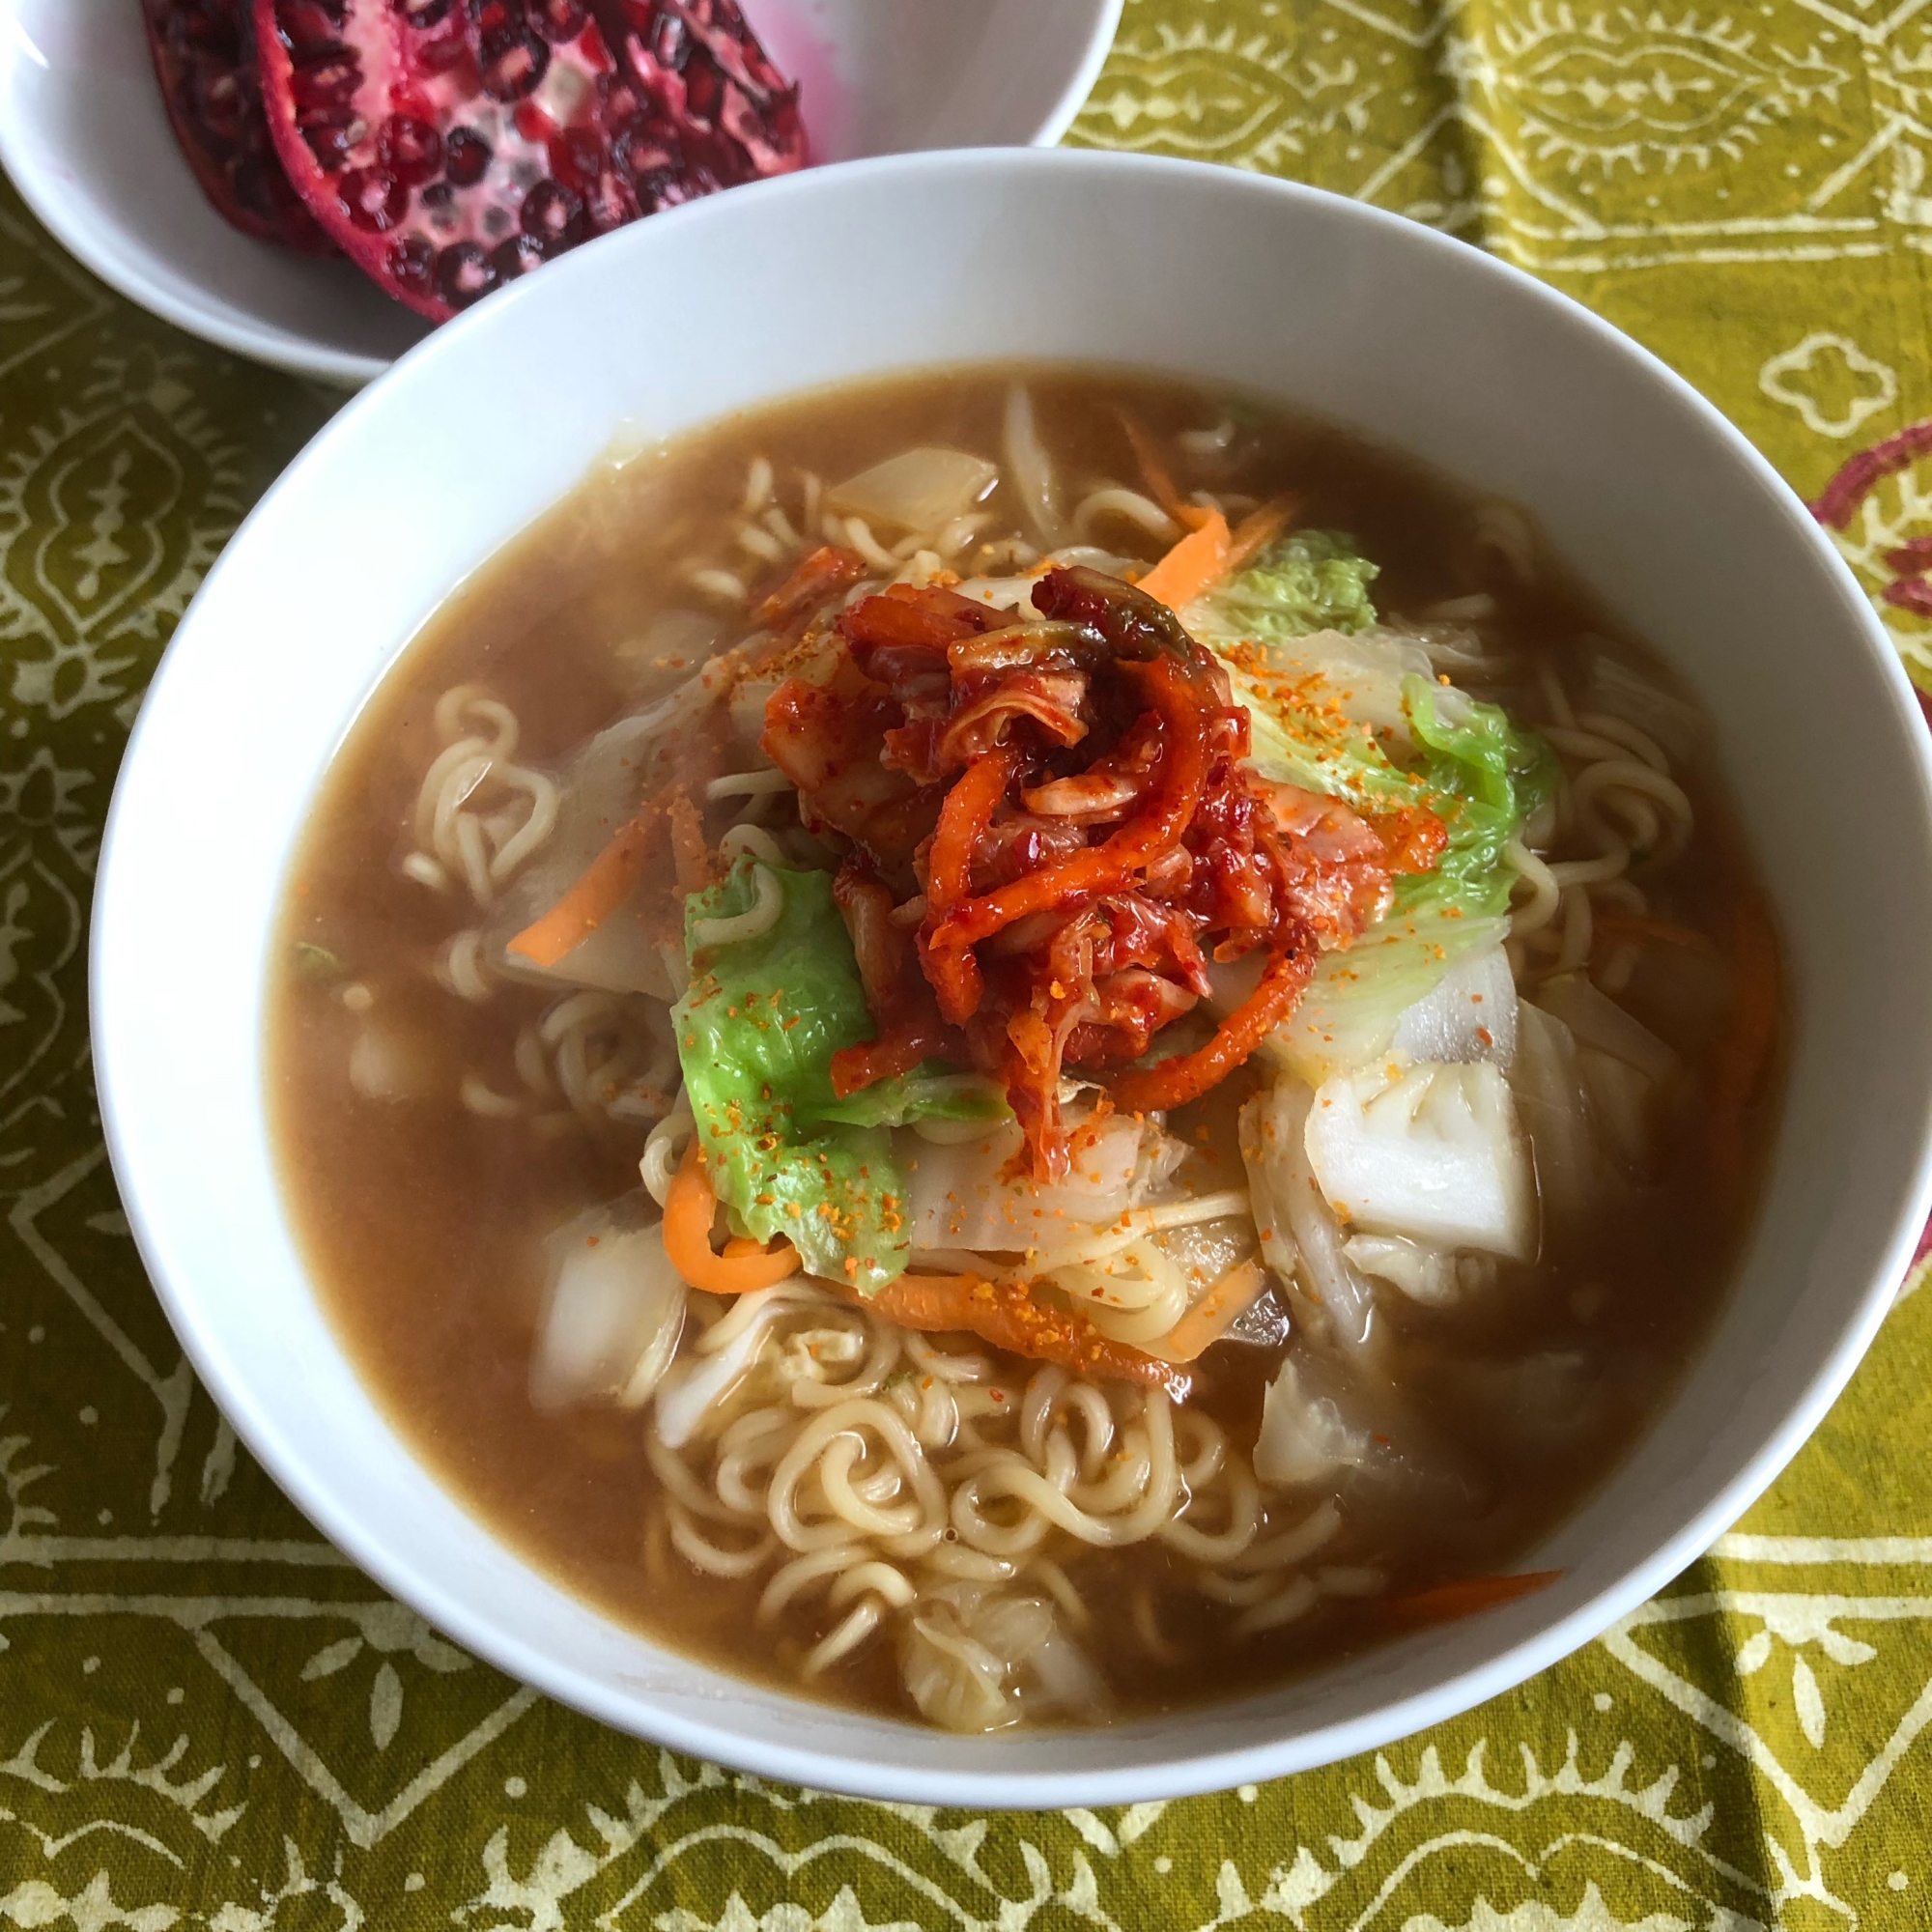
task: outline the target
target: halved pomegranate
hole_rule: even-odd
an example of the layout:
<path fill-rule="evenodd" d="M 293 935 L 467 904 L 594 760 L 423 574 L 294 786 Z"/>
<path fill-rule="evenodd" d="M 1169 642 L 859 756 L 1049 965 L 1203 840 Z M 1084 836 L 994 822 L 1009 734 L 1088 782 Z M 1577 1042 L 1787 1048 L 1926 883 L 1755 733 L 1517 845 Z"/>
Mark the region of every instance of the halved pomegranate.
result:
<path fill-rule="evenodd" d="M 255 39 L 249 0 L 143 0 L 143 18 L 167 114 L 178 142 L 207 198 L 233 226 L 253 237 L 319 255 L 336 251 L 288 181 L 266 125 L 255 63 Z"/>
<path fill-rule="evenodd" d="M 289 176 L 324 229 L 388 292 L 438 321 L 588 238 L 701 193 L 803 165 L 806 146 L 794 88 L 776 71 L 731 0 L 252 0 L 269 125 Z"/>

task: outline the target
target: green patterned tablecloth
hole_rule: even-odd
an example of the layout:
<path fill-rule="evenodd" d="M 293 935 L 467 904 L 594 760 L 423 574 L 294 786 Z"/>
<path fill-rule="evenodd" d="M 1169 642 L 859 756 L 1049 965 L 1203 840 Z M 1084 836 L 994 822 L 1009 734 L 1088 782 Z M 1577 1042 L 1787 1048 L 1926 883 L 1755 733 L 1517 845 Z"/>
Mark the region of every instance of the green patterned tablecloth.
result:
<path fill-rule="evenodd" d="M 74 267 L 0 187 L 0 1927 L 306 1932 L 327 1927 L 621 1927 L 671 1932 L 867 1932 L 867 1928 L 1296 1926 L 1306 1932 L 1599 1932 L 1932 1925 L 1932 1294 L 1903 1301 L 1845 1400 L 1770 1496 L 1670 1591 L 1569 1662 L 1463 1719 L 1383 1752 L 1273 1785 L 1122 1810 L 985 1817 L 802 1794 L 670 1756 L 555 1708 L 452 1649 L 325 1547 L 252 1464 L 189 1374 L 135 1260 L 101 1149 L 85 1029 L 85 933 L 96 843 L 124 737 L 167 634 L 236 521 L 339 399 L 213 352 L 127 306 Z M 1669 8 L 1526 0 L 1129 0 L 1119 43 L 1074 133 L 1079 143 L 1196 156 L 1308 180 L 1445 228 L 1549 278 L 1655 349 L 1741 424 L 1801 491 L 1827 500 L 1907 660 L 1932 683 L 1931 592 L 1905 544 L 1932 529 L 1932 14 L 1925 0 L 1673 0 Z"/>

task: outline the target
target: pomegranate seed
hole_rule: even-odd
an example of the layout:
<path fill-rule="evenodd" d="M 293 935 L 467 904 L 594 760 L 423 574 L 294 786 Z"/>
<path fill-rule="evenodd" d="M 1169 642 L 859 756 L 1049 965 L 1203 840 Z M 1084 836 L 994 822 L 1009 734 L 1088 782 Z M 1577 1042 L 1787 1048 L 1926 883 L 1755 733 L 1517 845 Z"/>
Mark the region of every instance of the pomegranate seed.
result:
<path fill-rule="evenodd" d="M 667 11 L 659 14 L 652 38 L 651 55 L 659 65 L 673 71 L 681 70 L 692 50 L 682 18 Z"/>
<path fill-rule="evenodd" d="M 436 251 L 432 243 L 420 236 L 412 236 L 396 241 L 385 259 L 389 274 L 404 289 L 420 296 L 427 296 L 431 290 L 436 262 Z"/>
<path fill-rule="evenodd" d="M 588 19 L 588 10 L 578 0 L 528 0 L 528 10 L 532 24 L 545 39 L 554 43 L 563 43 L 575 39 L 582 30 Z"/>
<path fill-rule="evenodd" d="M 385 119 L 378 135 L 378 153 L 383 163 L 397 180 L 412 188 L 434 181 L 443 168 L 443 142 L 435 126 L 411 115 L 397 114 Z"/>
<path fill-rule="evenodd" d="M 628 222 L 639 212 L 626 183 L 606 169 L 591 185 L 586 201 L 586 219 L 589 232 L 594 235 L 606 233 Z"/>
<path fill-rule="evenodd" d="M 586 128 L 567 129 L 560 143 L 575 180 L 593 184 L 603 170 L 604 157 L 603 147 L 594 129 Z"/>
<path fill-rule="evenodd" d="M 526 234 L 514 237 L 500 244 L 491 255 L 491 264 L 501 281 L 506 282 L 516 279 L 542 264 L 546 257 L 544 246 L 531 236 Z"/>
<path fill-rule="evenodd" d="M 260 220 L 270 223 L 287 219 L 290 205 L 299 206 L 281 170 L 269 166 L 259 156 L 245 154 L 237 158 L 231 177 L 238 201 Z"/>
<path fill-rule="evenodd" d="M 349 155 L 362 131 L 363 125 L 359 118 L 349 113 L 317 114 L 301 118 L 298 124 L 305 139 L 325 173 L 334 174 L 347 165 Z"/>
<path fill-rule="evenodd" d="M 641 119 L 618 134 L 612 145 L 612 158 L 622 171 L 639 182 L 658 172 L 675 170 L 679 157 L 674 144 L 664 138 L 662 132 Z"/>
<path fill-rule="evenodd" d="M 438 294 L 453 308 L 466 308 L 492 291 L 497 284 L 497 271 L 480 245 L 476 242 L 466 241 L 444 247 L 437 257 L 435 276 Z"/>
<path fill-rule="evenodd" d="M 494 99 L 507 103 L 525 98 L 540 84 L 552 59 L 547 43 L 525 28 L 517 26 L 485 33 L 479 40 L 477 66 L 484 90 Z"/>
<path fill-rule="evenodd" d="M 469 187 L 481 180 L 493 156 L 491 147 L 471 128 L 460 126 L 450 131 L 444 142 L 444 165 L 446 180 L 456 187 Z"/>
<path fill-rule="evenodd" d="M 339 23 L 318 0 L 278 0 L 275 14 L 277 28 L 285 43 L 300 58 L 339 48 Z"/>
<path fill-rule="evenodd" d="M 188 6 L 180 10 L 174 17 L 173 31 L 179 35 L 182 44 L 196 52 L 212 52 L 230 61 L 239 58 L 239 43 L 234 22 L 208 6 Z"/>
<path fill-rule="evenodd" d="M 660 167 L 639 174 L 635 184 L 636 191 L 641 205 L 653 212 L 679 205 L 688 198 L 683 188 L 684 169 L 671 167 Z"/>
<path fill-rule="evenodd" d="M 526 196 L 520 211 L 520 224 L 525 235 L 536 241 L 546 254 L 560 252 L 582 240 L 584 225 L 584 205 L 581 196 L 560 183 L 547 179 L 537 184 Z"/>
<path fill-rule="evenodd" d="M 399 10 L 406 25 L 417 31 L 423 31 L 435 25 L 444 17 L 449 11 L 451 0 L 398 0 Z"/>
<path fill-rule="evenodd" d="M 242 142 L 251 103 L 237 71 L 220 69 L 211 62 L 198 65 L 190 77 L 189 96 L 200 118 L 201 131 L 211 147 L 225 155 L 232 154 Z"/>
<path fill-rule="evenodd" d="M 526 99 L 514 108 L 511 118 L 512 128 L 521 139 L 531 146 L 549 148 L 557 133 L 556 124 L 535 100 Z"/>
<path fill-rule="evenodd" d="M 449 31 L 424 37 L 414 50 L 416 64 L 425 76 L 434 76 L 461 68 L 469 59 L 469 45 L 462 28 L 461 16 L 452 16 Z"/>
<path fill-rule="evenodd" d="M 409 210 L 409 189 L 384 169 L 364 167 L 347 170 L 337 182 L 337 192 L 346 214 L 357 228 L 369 233 L 384 234 L 397 225 Z"/>
<path fill-rule="evenodd" d="M 353 53 L 337 44 L 333 49 L 297 66 L 292 81 L 291 91 L 298 104 L 328 108 L 349 106 L 361 79 L 360 64 Z"/>
<path fill-rule="evenodd" d="M 693 115 L 707 121 L 715 121 L 723 95 L 723 78 L 707 56 L 695 51 L 684 69 L 688 105 Z"/>

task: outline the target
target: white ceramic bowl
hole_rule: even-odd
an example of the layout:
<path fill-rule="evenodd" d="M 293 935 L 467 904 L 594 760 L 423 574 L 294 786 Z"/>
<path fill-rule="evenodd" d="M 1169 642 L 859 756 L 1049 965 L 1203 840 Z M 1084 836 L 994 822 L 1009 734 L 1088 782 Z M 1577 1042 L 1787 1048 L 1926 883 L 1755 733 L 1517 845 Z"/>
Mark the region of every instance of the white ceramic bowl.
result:
<path fill-rule="evenodd" d="M 144 36 L 138 0 L 0 0 L 0 161 L 34 213 L 70 251 L 122 294 L 177 326 L 247 357 L 341 384 L 365 383 L 430 331 L 430 324 L 388 297 L 347 262 L 313 259 L 240 235 L 208 203 L 170 133 Z M 1122 0 L 743 0 L 744 12 L 783 71 L 802 82 L 801 104 L 814 158 L 820 162 L 938 148 L 1054 144 L 1065 130 L 1095 80 L 1119 21 Z"/>
<path fill-rule="evenodd" d="M 1932 941 L 1932 800 L 1922 722 L 1883 631 L 1803 507 L 1736 432 L 1669 371 L 1580 308 L 1485 255 L 1386 213 L 1247 174 L 1147 158 L 1010 152 L 900 157 L 764 184 L 623 231 L 496 297 L 438 334 L 338 415 L 263 501 L 217 564 L 166 652 L 122 768 L 102 861 L 93 943 L 95 1041 L 111 1154 L 141 1250 L 194 1364 L 248 1445 L 327 1535 L 439 1627 L 505 1669 L 616 1725 L 764 1774 L 890 1798 L 992 1805 L 1118 1803 L 1258 1779 L 1379 1745 L 1503 1690 L 1604 1630 L 1689 1563 L 1768 1483 L 1822 1416 L 1877 1327 L 1928 1208 L 1932 1023 L 1921 990 Z M 306 1280 L 284 1212 L 264 1118 L 264 965 L 294 843 L 327 758 L 398 649 L 460 580 L 576 482 L 621 424 L 668 433 L 798 388 L 911 365 L 1019 355 L 1145 364 L 1271 392 L 1412 451 L 1473 485 L 1533 506 L 1559 551 L 1702 695 L 1786 940 L 1797 1013 L 1784 1122 L 1740 1283 L 1673 1402 L 1589 1503 L 1528 1559 L 1565 1574 L 1545 1592 L 1233 1703 L 1101 1730 L 960 1739 L 751 1687 L 657 1648 L 545 1581 L 438 1488 L 366 1395 Z M 867 273 L 877 236 L 925 236 L 918 275 Z M 645 297 L 668 325 L 640 356 L 633 320 Z"/>

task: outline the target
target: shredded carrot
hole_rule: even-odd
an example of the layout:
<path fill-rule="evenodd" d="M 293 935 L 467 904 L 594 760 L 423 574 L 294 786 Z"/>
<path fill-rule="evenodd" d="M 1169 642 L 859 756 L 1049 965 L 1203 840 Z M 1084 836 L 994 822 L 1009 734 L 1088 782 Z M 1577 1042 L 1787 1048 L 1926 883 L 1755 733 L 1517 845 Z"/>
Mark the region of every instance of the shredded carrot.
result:
<path fill-rule="evenodd" d="M 1460 1578 L 1385 1601 L 1375 1607 L 1378 1618 L 1408 1628 L 1421 1628 L 1456 1621 L 1548 1586 L 1564 1574 L 1559 1569 L 1541 1572 Z"/>
<path fill-rule="evenodd" d="M 696 1139 L 687 1150 L 666 1202 L 662 1231 L 667 1255 L 679 1275 L 692 1287 L 710 1293 L 734 1294 L 773 1286 L 801 1268 L 800 1255 L 788 1241 L 768 1251 L 745 1240 L 728 1241 L 723 1256 L 710 1247 L 710 1235 L 717 1205 L 715 1195 L 699 1162 Z"/>
<path fill-rule="evenodd" d="M 1178 1362 L 1192 1361 L 1223 1334 L 1231 1323 L 1253 1302 L 1264 1280 L 1258 1264 L 1251 1260 L 1226 1271 L 1157 1345 L 1163 1358 Z"/>
<path fill-rule="evenodd" d="M 507 948 L 542 967 L 551 967 L 581 944 L 622 905 L 635 889 L 650 852 L 655 822 L 668 810 L 671 850 L 680 893 L 687 894 L 714 883 L 719 873 L 703 836 L 701 815 L 684 785 L 650 799 L 605 846 L 549 911 L 507 942 Z"/>
<path fill-rule="evenodd" d="M 1159 1387 L 1177 1401 L 1184 1397 L 1192 1383 L 1185 1370 L 1103 1336 L 1085 1317 L 1048 1307 L 1033 1298 L 1029 1283 L 990 1282 L 972 1274 L 933 1275 L 906 1273 L 864 1300 L 864 1305 L 892 1321 L 924 1332 L 969 1332 L 1010 1353 L 1058 1363 L 1080 1372 Z"/>
<path fill-rule="evenodd" d="M 1298 498 L 1281 496 L 1262 504 L 1235 527 L 1231 535 L 1224 574 L 1232 574 L 1242 567 L 1271 541 L 1292 519 L 1299 508 Z"/>
<path fill-rule="evenodd" d="M 967 1328 L 968 1304 L 975 1290 L 992 1286 L 985 1278 L 971 1273 L 936 1274 L 907 1272 L 869 1298 L 867 1304 L 906 1327 L 925 1332 L 943 1332 L 948 1328 Z"/>
<path fill-rule="evenodd" d="M 1312 940 L 1270 957 L 1253 993 L 1221 1022 L 1214 1036 L 1202 1047 L 1128 1072 L 1113 1081 L 1111 1092 L 1117 1108 L 1144 1112 L 1179 1106 L 1201 1094 L 1244 1063 L 1296 1004 L 1307 984 L 1317 959 Z"/>
<path fill-rule="evenodd" d="M 1185 528 L 1194 529 L 1203 526 L 1214 512 L 1204 506 L 1189 502 L 1182 498 L 1152 439 L 1136 417 L 1123 409 L 1119 412 L 1120 419 L 1133 451 L 1149 495 L 1170 516 Z"/>
<path fill-rule="evenodd" d="M 551 967 L 571 952 L 621 906 L 636 886 L 647 857 L 659 809 L 654 801 L 624 825 L 549 911 L 509 940 L 507 948 L 541 967 Z"/>
<path fill-rule="evenodd" d="M 1177 611 L 1243 565 L 1270 542 L 1299 508 L 1295 498 L 1283 497 L 1262 504 L 1232 532 L 1219 510 L 1207 511 L 1138 582 L 1138 588 Z M 1166 505 L 1171 514 L 1179 514 L 1173 502 Z"/>
<path fill-rule="evenodd" d="M 1198 527 L 1179 539 L 1139 582 L 1138 588 L 1177 611 L 1227 574 L 1231 536 L 1225 518 L 1217 509 Z"/>

